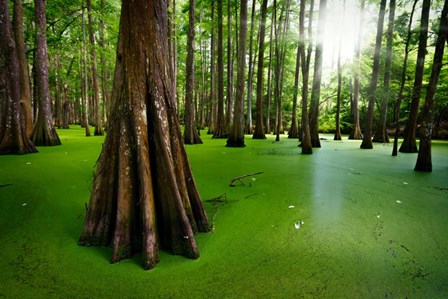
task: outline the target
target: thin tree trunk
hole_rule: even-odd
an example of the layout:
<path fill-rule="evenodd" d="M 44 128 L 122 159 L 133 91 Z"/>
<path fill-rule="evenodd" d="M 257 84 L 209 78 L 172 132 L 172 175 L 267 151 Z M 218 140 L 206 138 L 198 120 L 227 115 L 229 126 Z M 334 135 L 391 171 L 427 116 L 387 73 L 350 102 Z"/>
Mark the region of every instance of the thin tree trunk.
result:
<path fill-rule="evenodd" d="M 254 132 L 253 139 L 266 139 L 265 132 L 263 126 L 263 84 L 264 74 L 263 76 L 264 68 L 264 59 L 265 37 L 266 26 L 267 8 L 267 0 L 263 0 L 261 8 L 260 34 L 259 36 L 258 61 L 257 79 L 256 94 L 256 120 Z"/>
<path fill-rule="evenodd" d="M 91 72 L 93 87 L 92 85 L 93 91 L 93 104 L 94 112 L 93 110 L 95 121 L 95 125 L 94 136 L 100 136 L 104 135 L 102 118 L 101 115 L 100 103 L 99 88 L 99 84 L 97 70 L 97 56 L 95 46 L 95 42 L 93 26 L 92 5 L 91 0 L 86 0 L 88 15 L 88 26 L 90 45 L 90 50 L 91 66 L 92 74 Z"/>
<path fill-rule="evenodd" d="M 200 256 L 194 237 L 196 231 L 209 231 L 210 227 L 191 170 L 182 140 L 178 118 L 176 111 L 174 93 L 167 54 L 167 6 L 165 1 L 138 1 L 123 1 L 120 28 L 118 51 L 113 93 L 113 107 L 109 131 L 99 159 L 88 209 L 79 244 L 88 246 L 93 245 L 111 245 L 113 249 L 112 262 L 117 262 L 141 251 L 143 268 L 152 269 L 158 261 L 158 251 L 160 247 L 180 255 L 195 259 Z"/>
<path fill-rule="evenodd" d="M 297 114 L 297 110 L 298 92 L 299 84 L 300 62 L 300 47 L 298 44 L 296 58 L 296 63 L 294 79 L 293 101 L 292 113 L 291 124 L 290 128 L 288 131 L 288 138 L 298 138 Z"/>
<path fill-rule="evenodd" d="M 209 111 L 209 124 L 208 134 L 214 134 L 215 128 L 216 102 L 215 83 L 216 85 L 215 70 L 215 27 L 214 29 L 215 20 L 214 16 L 215 10 L 215 0 L 212 0 L 211 9 L 211 21 L 212 25 L 211 34 L 211 38 L 210 71 L 210 88 Z"/>
<path fill-rule="evenodd" d="M 235 111 L 232 129 L 227 140 L 227 147 L 245 147 L 244 138 L 244 105 L 245 65 L 246 44 L 247 34 L 247 0 L 241 0 L 240 9 L 240 26 L 238 42 L 237 78 L 237 85 L 235 103 Z"/>
<path fill-rule="evenodd" d="M 311 143 L 313 147 L 321 147 L 319 136 L 319 126 L 318 122 L 319 114 L 319 107 L 321 84 L 322 73 L 323 51 L 323 41 L 322 37 L 324 36 L 325 25 L 324 23 L 326 16 L 326 10 L 327 0 L 320 0 L 319 9 L 319 16 L 318 23 L 316 48 L 315 53 L 314 68 L 312 88 L 310 107 L 309 120 Z"/>
<path fill-rule="evenodd" d="M 187 35 L 187 49 L 186 72 L 186 93 L 185 116 L 184 144 L 194 144 L 203 143 L 195 127 L 195 112 L 193 100 L 193 96 L 195 83 L 194 49 L 195 27 L 195 20 L 196 0 L 189 0 L 189 25 Z"/>
<path fill-rule="evenodd" d="M 48 77 L 46 27 L 45 4 L 45 0 L 34 0 L 35 8 L 36 36 L 36 63 L 37 79 L 39 98 L 39 109 L 36 122 L 31 137 L 33 143 L 38 146 L 53 146 L 62 144 L 56 131 L 53 127 L 53 121 L 52 117 L 50 93 Z"/>
<path fill-rule="evenodd" d="M 101 91 L 103 106 L 103 117 L 105 121 L 105 125 L 106 129 L 110 113 L 110 108 L 109 93 L 107 81 L 107 69 L 105 53 L 106 49 L 105 38 L 105 13 L 104 9 L 105 5 L 105 0 L 101 0 L 101 14 L 99 32 L 99 45 L 101 48 L 100 54 L 101 72 Z"/>
<path fill-rule="evenodd" d="M 88 92 L 88 88 L 87 55 L 87 47 L 85 27 L 84 8 L 83 0 L 81 4 L 82 6 L 82 33 L 83 39 L 82 48 L 82 52 L 83 78 L 82 76 L 83 84 L 82 97 L 83 125 L 85 129 L 85 134 L 87 137 L 91 136 L 89 124 L 89 107 Z"/>
<path fill-rule="evenodd" d="M 395 127 L 394 142 L 393 147 L 392 156 L 397 156 L 398 146 L 398 139 L 400 131 L 400 111 L 404 88 L 406 81 L 406 76 L 408 56 L 410 51 L 409 48 L 411 40 L 412 32 L 411 30 L 412 26 L 415 9 L 418 0 L 414 0 L 411 12 L 407 30 L 407 35 L 405 47 L 405 54 L 404 58 L 403 63 L 400 88 L 398 94 L 395 106 L 395 113 L 394 117 L 395 121 Z"/>
<path fill-rule="evenodd" d="M 218 70 L 218 111 L 215 131 L 214 132 L 213 138 L 226 138 L 227 136 L 226 128 L 225 124 L 224 107 L 224 74 L 223 51 L 223 4 L 223 0 L 218 0 L 218 6 L 217 10 L 218 14 L 218 50 L 217 54 Z"/>
<path fill-rule="evenodd" d="M 253 0 L 252 3 L 251 17 L 251 21 L 249 41 L 249 59 L 248 71 L 247 88 L 247 111 L 246 115 L 245 134 L 252 134 L 253 127 L 252 122 L 252 95 L 253 75 L 254 71 L 253 66 L 253 37 L 254 33 L 255 15 L 256 0 Z"/>
<path fill-rule="evenodd" d="M 273 62 L 272 56 L 273 48 L 273 32 L 276 25 L 275 19 L 276 18 L 272 17 L 271 22 L 269 45 L 269 55 L 268 78 L 267 86 L 266 107 L 266 123 L 265 132 L 269 134 L 271 132 L 270 121 L 271 100 L 272 92 L 272 78 L 273 74 L 272 70 Z M 271 15 L 274 16 L 274 10 Z"/>
<path fill-rule="evenodd" d="M 432 68 L 431 76 L 428 84 L 425 103 L 423 107 L 422 120 L 420 139 L 420 148 L 414 170 L 419 171 L 432 172 L 431 143 L 434 119 L 434 111 L 435 99 L 437 84 L 443 60 L 443 56 L 445 45 L 445 41 L 447 41 L 448 29 L 448 0 L 445 0 L 440 22 Z"/>
<path fill-rule="evenodd" d="M 232 126 L 234 109 L 233 81 L 234 75 L 233 51 L 232 46 L 232 21 L 231 0 L 227 0 L 227 35 L 228 33 L 227 40 L 227 106 L 226 121 L 227 127 L 229 131 Z"/>
<path fill-rule="evenodd" d="M 377 30 L 374 59 L 372 73 L 372 78 L 370 82 L 368 94 L 368 109 L 367 113 L 366 118 L 365 130 L 362 143 L 360 147 L 362 149 L 373 149 L 372 138 L 372 127 L 374 112 L 374 108 L 376 96 L 378 76 L 379 74 L 380 62 L 381 54 L 382 38 L 384 22 L 385 9 L 387 0 L 381 0 L 380 8 L 377 26 Z"/>
<path fill-rule="evenodd" d="M 346 1 L 344 0 L 343 3 L 343 8 L 342 17 L 340 20 L 341 23 L 339 33 L 340 31 L 340 38 L 338 47 L 337 70 L 338 83 L 337 92 L 337 100 L 336 123 L 336 129 L 334 137 L 334 140 L 341 140 L 340 115 L 341 107 L 341 103 L 342 77 L 341 54 L 341 49 L 342 45 L 343 33 L 342 31 L 344 23 L 345 17 L 345 11 Z"/>
<path fill-rule="evenodd" d="M 411 100 L 411 105 L 407 124 L 405 129 L 403 141 L 399 151 L 405 153 L 414 153 L 418 152 L 416 141 L 416 134 L 418 115 L 422 84 L 424 73 L 424 64 L 426 53 L 426 48 L 429 22 L 430 0 L 423 0 L 422 12 L 420 28 L 419 42 L 414 82 L 413 90 Z"/>
<path fill-rule="evenodd" d="M 12 22 L 15 40 L 16 47 L 16 51 L 18 56 L 19 66 L 19 75 L 21 103 L 21 107 L 23 115 L 23 119 L 27 135 L 31 136 L 33 128 L 32 106 L 31 99 L 31 87 L 28 68 L 28 64 L 26 58 L 24 35 L 23 20 L 23 13 L 22 4 L 21 0 L 14 0 L 13 20 Z"/>
<path fill-rule="evenodd" d="M 306 0 L 301 0 L 300 5 L 299 28 L 300 32 L 299 41 L 299 48 L 300 56 L 302 67 L 302 105 L 301 128 L 301 140 L 302 154 L 312 154 L 313 151 L 312 148 L 310 132 L 308 117 L 308 90 L 309 68 L 309 62 L 305 55 L 305 28 L 304 24 L 305 14 L 305 8 Z M 309 24 L 313 23 L 312 22 L 313 1 L 311 1 L 310 8 L 310 17 Z M 309 28 L 309 38 L 311 38 L 311 28 Z M 309 46 L 309 54 L 311 48 Z M 311 39 L 308 43 L 311 44 Z"/>
<path fill-rule="evenodd" d="M 376 132 L 373 139 L 373 142 L 388 143 L 389 139 L 387 131 L 387 111 L 390 93 L 390 82 L 392 59 L 393 34 L 394 32 L 395 5 L 395 0 L 390 0 L 390 4 L 388 21 L 387 40 L 386 58 L 384 76 L 383 93 L 380 112 L 380 120 L 378 124 Z"/>
<path fill-rule="evenodd" d="M 1 117 L 0 130 L 0 154 L 24 154 L 38 152 L 29 138 L 21 114 L 20 73 L 20 68 L 18 56 L 11 23 L 10 22 L 7 0 L 0 0 L 0 27 L 0 56 L 5 60 L 4 69 L 5 78 L 3 78 L 5 82 L 4 105 L 3 109 L 4 116 Z"/>
<path fill-rule="evenodd" d="M 351 108 L 352 114 L 352 126 L 350 134 L 348 139 L 355 140 L 359 140 L 363 138 L 363 136 L 361 132 L 359 116 L 359 109 L 360 85 L 361 59 L 361 46 L 364 18 L 365 4 L 365 0 L 361 0 L 359 22 L 357 36 L 355 46 L 355 68 L 354 73 L 353 96 L 353 100 Z"/>

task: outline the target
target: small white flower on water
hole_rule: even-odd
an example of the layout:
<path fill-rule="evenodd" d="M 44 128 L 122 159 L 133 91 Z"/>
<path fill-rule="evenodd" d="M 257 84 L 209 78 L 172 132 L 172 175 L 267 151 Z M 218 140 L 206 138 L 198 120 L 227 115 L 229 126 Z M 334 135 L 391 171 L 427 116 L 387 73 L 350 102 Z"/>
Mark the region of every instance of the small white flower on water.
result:
<path fill-rule="evenodd" d="M 252 181 L 256 181 L 256 178 L 251 178 Z"/>
<path fill-rule="evenodd" d="M 401 204 L 402 202 L 403 201 L 397 200 L 396 199 L 396 203 Z"/>
<path fill-rule="evenodd" d="M 379 214 L 375 217 L 380 218 L 380 214 Z"/>
<path fill-rule="evenodd" d="M 302 224 L 303 226 L 304 222 L 299 220 L 299 222 L 298 220 L 295 224 L 295 228 L 298 229 L 301 227 Z"/>
<path fill-rule="evenodd" d="M 289 209 L 292 209 L 296 207 L 293 205 L 288 206 Z"/>
<path fill-rule="evenodd" d="M 407 185 L 408 183 L 407 182 L 403 182 L 403 184 Z"/>
<path fill-rule="evenodd" d="M 26 165 L 31 165 L 31 162 L 27 162 Z"/>
<path fill-rule="evenodd" d="M 27 203 L 23 203 L 22 205 L 23 207 L 27 206 Z"/>

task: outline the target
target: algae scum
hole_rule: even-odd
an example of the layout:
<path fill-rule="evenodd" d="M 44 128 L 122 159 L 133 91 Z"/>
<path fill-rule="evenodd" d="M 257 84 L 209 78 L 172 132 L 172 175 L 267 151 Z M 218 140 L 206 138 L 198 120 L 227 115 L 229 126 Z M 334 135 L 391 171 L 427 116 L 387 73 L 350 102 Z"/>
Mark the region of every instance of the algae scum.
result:
<path fill-rule="evenodd" d="M 0 156 L 0 240 L 1 260 L 0 297 L 12 298 L 21 297 L 45 298 L 49 297 L 108 298 L 116 297 L 233 298 L 261 298 L 339 297 L 350 298 L 411 297 L 442 298 L 448 295 L 448 143 L 436 142 L 433 149 L 433 173 L 417 173 L 412 170 L 417 158 L 413 153 L 391 158 L 391 145 L 374 144 L 374 150 L 359 150 L 360 141 L 322 141 L 322 149 L 315 149 L 312 156 L 300 156 L 297 141 L 284 138 L 276 144 L 270 136 L 267 140 L 252 140 L 246 135 L 246 148 L 225 148 L 225 141 L 202 134 L 204 145 L 186 146 L 195 178 L 214 228 L 213 232 L 196 236 L 201 255 L 200 259 L 194 261 L 162 252 L 156 269 L 147 272 L 141 269 L 139 256 L 113 265 L 109 263 L 111 252 L 109 248 L 81 247 L 77 244 L 89 195 L 94 167 L 103 139 L 96 137 L 84 138 L 82 128 L 58 131 L 64 146 L 39 149 L 40 153 L 26 156 Z M 230 188 L 232 178 L 258 172 L 264 173 L 243 178 Z"/>

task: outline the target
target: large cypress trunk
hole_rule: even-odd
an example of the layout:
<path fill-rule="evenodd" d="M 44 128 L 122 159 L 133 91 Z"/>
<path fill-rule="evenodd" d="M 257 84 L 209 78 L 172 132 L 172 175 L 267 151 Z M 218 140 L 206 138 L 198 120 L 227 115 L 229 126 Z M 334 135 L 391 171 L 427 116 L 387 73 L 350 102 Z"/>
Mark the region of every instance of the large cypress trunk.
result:
<path fill-rule="evenodd" d="M 1 117 L 0 130 L 0 154 L 23 154 L 37 152 L 33 144 L 29 139 L 26 130 L 21 121 L 21 117 L 19 76 L 19 64 L 11 24 L 9 20 L 8 4 L 8 0 L 0 0 L 0 24 L 3 24 L 0 28 L 0 55 L 5 60 L 4 73 L 5 89 L 4 96 L 4 111 L 0 112 L 5 114 Z"/>
<path fill-rule="evenodd" d="M 43 0 L 34 0 L 35 8 L 36 34 L 36 71 L 39 108 L 37 118 L 31 137 L 33 143 L 38 146 L 51 146 L 60 145 L 61 143 L 56 131 L 53 126 L 49 85 L 48 78 L 47 52 L 46 29 L 45 1 Z"/>
<path fill-rule="evenodd" d="M 136 252 L 142 252 L 144 269 L 152 269 L 157 262 L 159 246 L 175 254 L 183 255 L 189 258 L 199 258 L 199 253 L 194 237 L 194 233 L 209 231 L 210 227 L 192 173 L 182 140 L 167 57 L 167 1 L 123 1 L 114 85 L 112 97 L 113 108 L 110 121 L 110 128 L 99 160 L 83 231 L 79 241 L 80 245 L 113 245 L 112 263 L 129 257 Z"/>

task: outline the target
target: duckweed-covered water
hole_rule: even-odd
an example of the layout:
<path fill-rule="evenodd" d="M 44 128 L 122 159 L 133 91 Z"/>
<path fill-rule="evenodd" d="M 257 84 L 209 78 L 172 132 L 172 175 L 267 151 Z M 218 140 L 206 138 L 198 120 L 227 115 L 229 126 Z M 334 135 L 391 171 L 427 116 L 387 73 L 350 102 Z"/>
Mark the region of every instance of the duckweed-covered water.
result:
<path fill-rule="evenodd" d="M 107 248 L 87 248 L 77 246 L 95 162 L 101 147 L 101 138 L 78 138 L 83 130 L 60 131 L 64 146 L 41 149 L 37 155 L 0 157 L 0 189 L 0 232 L 1 268 L 0 297 L 53 297 L 218 298 L 391 298 L 447 298 L 448 291 L 448 143 L 439 141 L 433 145 L 433 173 L 418 173 L 413 171 L 416 154 L 403 154 L 391 158 L 392 145 L 374 144 L 374 150 L 359 150 L 360 141 L 342 141 L 322 140 L 322 147 L 309 156 L 300 155 L 296 140 L 252 140 L 247 135 L 245 148 L 225 148 L 225 139 L 215 139 L 203 134 L 204 145 L 186 146 L 201 195 L 205 201 L 225 194 L 224 201 L 204 203 L 214 226 L 214 232 L 196 236 L 202 257 L 194 261 L 162 252 L 158 266 L 149 272 L 141 269 L 138 257 L 113 265 L 109 264 L 111 250 Z M 228 186 L 232 178 L 254 172 L 264 173 L 243 179 L 236 187 Z"/>

